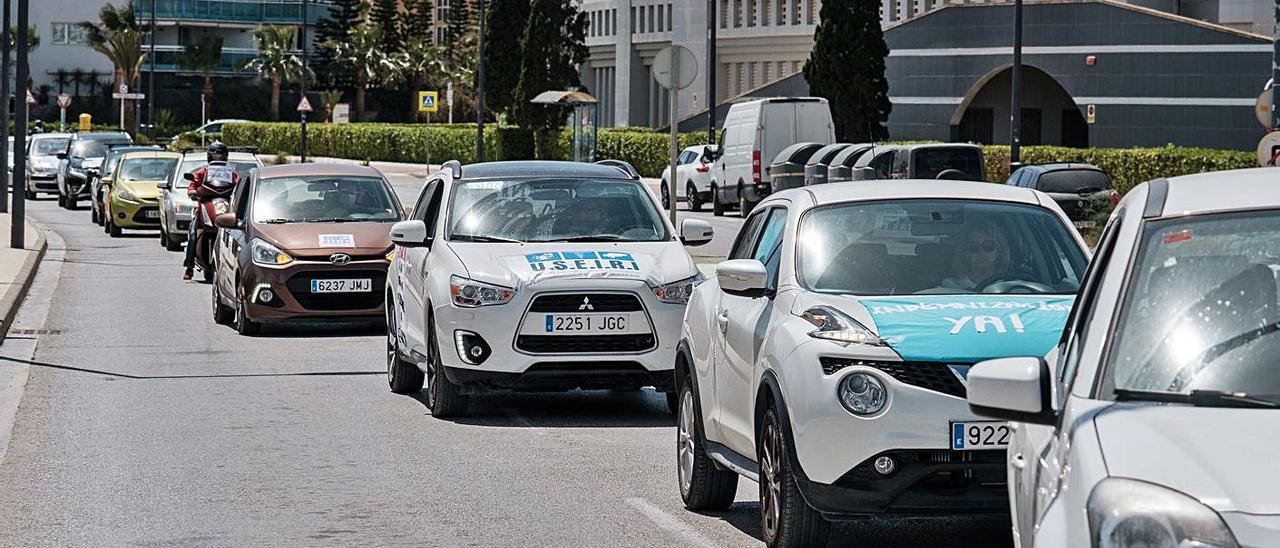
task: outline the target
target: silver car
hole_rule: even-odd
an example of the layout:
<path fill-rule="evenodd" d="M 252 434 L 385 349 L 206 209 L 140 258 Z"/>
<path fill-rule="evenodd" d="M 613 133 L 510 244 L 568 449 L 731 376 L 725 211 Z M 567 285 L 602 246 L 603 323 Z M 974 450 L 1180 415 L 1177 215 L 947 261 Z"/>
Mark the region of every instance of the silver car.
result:
<path fill-rule="evenodd" d="M 187 233 L 192 216 L 194 202 L 186 195 L 187 183 L 184 179 L 184 174 L 193 172 L 208 164 L 206 151 L 186 152 L 166 182 L 158 184 L 160 190 L 160 242 L 170 251 L 181 251 L 183 244 L 187 239 Z M 232 151 L 229 156 L 229 162 L 234 168 L 239 177 L 243 179 L 251 169 L 262 166 L 262 162 L 255 153 Z"/>
<path fill-rule="evenodd" d="M 26 199 L 34 200 L 38 193 L 45 193 L 56 194 L 58 190 L 57 183 L 57 177 L 59 166 L 58 153 L 65 150 L 71 137 L 70 133 L 46 133 L 33 135 L 28 142 L 28 159 L 26 167 L 25 188 Z M 10 141 L 8 162 L 10 171 L 13 166 L 13 158 L 12 141 Z"/>

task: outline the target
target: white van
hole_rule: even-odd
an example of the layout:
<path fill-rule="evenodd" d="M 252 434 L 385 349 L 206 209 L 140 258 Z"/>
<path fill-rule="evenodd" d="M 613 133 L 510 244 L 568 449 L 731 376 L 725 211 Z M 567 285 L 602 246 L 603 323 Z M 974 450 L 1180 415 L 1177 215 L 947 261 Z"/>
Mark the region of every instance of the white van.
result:
<path fill-rule="evenodd" d="M 826 99 L 814 97 L 790 97 L 761 99 L 733 104 L 729 109 L 720 138 L 718 157 L 712 170 L 711 199 L 714 215 L 723 215 L 726 205 L 736 205 L 744 216 L 761 200 L 772 192 L 768 166 L 783 148 L 795 143 L 807 141 L 826 145 L 835 142 L 834 125 Z"/>

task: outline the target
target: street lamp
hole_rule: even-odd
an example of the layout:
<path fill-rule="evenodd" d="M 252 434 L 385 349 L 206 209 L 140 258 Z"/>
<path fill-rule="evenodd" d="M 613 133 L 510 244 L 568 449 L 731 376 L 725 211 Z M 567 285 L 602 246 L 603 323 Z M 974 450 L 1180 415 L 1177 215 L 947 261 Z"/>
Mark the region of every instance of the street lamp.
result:
<path fill-rule="evenodd" d="M 1022 52 L 1023 0 L 1014 0 L 1014 37 L 1012 71 L 1011 109 L 1010 118 L 1010 169 L 1014 169 L 1021 164 L 1020 153 L 1021 114 L 1022 100 Z"/>
<path fill-rule="evenodd" d="M 9 107 L 10 85 L 9 73 L 11 69 L 9 44 L 12 38 L 10 31 L 11 25 L 10 15 L 11 11 L 11 0 L 3 0 L 3 27 L 0 48 L 3 58 L 0 62 L 0 95 L 3 99 L 3 115 L 0 119 L 0 157 L 7 155 L 8 149 L 9 125 L 11 118 L 11 112 Z M 9 212 L 9 185 L 10 173 L 6 170 L 0 170 L 0 213 Z M 14 187 L 15 194 L 21 192 L 15 178 Z M 21 190 L 26 190 L 24 186 Z"/>

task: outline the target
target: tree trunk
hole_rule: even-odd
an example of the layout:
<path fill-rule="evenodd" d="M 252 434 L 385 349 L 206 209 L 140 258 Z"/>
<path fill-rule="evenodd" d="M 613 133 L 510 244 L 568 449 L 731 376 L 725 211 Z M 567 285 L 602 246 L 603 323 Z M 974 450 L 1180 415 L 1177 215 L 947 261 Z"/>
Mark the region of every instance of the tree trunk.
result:
<path fill-rule="evenodd" d="M 276 77 L 271 79 L 272 92 L 271 99 L 271 108 L 273 120 L 278 122 L 280 119 L 280 102 L 281 80 L 280 78 Z"/>
<path fill-rule="evenodd" d="M 424 83 L 422 77 L 415 77 L 410 84 L 409 92 L 411 96 L 408 115 L 408 119 L 412 122 L 418 121 L 419 114 L 418 95 L 419 90 L 422 88 Z"/>
<path fill-rule="evenodd" d="M 206 71 L 204 75 L 204 85 L 203 89 L 204 101 L 204 112 L 206 116 L 212 116 L 211 108 L 213 95 L 213 88 L 211 76 L 211 72 Z"/>
<path fill-rule="evenodd" d="M 356 121 L 361 121 L 362 123 L 365 119 L 365 91 L 366 79 L 362 73 L 356 77 L 355 93 L 356 111 Z"/>

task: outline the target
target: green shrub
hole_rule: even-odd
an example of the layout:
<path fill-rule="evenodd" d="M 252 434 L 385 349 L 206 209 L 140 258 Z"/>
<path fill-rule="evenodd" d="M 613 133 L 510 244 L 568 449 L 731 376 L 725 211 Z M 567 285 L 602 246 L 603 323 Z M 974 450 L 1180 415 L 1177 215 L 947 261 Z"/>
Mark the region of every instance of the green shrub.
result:
<path fill-rule="evenodd" d="M 1023 147 L 1022 161 L 1027 164 L 1057 162 L 1082 162 L 1094 165 L 1108 172 L 1112 177 L 1116 190 L 1123 194 L 1138 184 L 1154 179 L 1202 172 L 1257 167 L 1256 154 L 1249 152 L 1168 146 L 1156 148 L 1132 148 L 1124 149 L 1090 148 L 1085 149 L 1045 146 Z M 1001 145 L 983 146 L 988 180 L 1002 183 L 1008 176 L 1009 147 Z"/>

